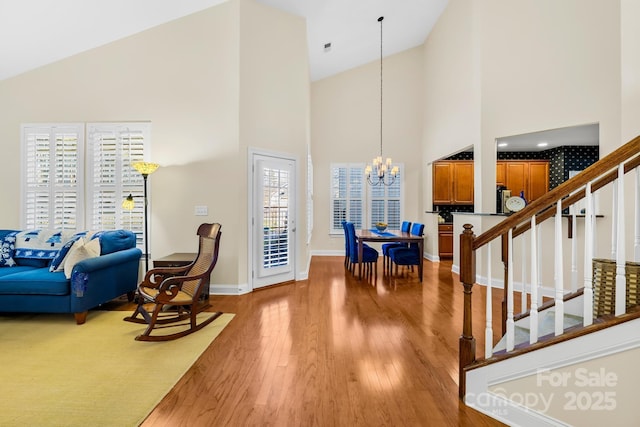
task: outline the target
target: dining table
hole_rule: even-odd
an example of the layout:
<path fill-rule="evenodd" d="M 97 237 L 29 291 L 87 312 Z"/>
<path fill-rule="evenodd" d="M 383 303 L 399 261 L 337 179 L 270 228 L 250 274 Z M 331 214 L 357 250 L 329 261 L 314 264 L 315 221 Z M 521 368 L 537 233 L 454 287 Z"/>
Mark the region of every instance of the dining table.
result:
<path fill-rule="evenodd" d="M 358 278 L 362 278 L 362 269 L 363 265 L 362 261 L 363 257 L 363 246 L 365 242 L 398 243 L 417 243 L 419 248 L 419 253 L 424 254 L 424 237 L 412 234 L 409 232 L 404 232 L 400 230 L 389 230 L 379 231 L 376 229 L 360 229 L 355 232 L 358 246 L 358 259 L 359 265 Z M 418 272 L 420 281 L 422 282 L 423 274 L 423 264 L 421 261 L 418 265 Z"/>

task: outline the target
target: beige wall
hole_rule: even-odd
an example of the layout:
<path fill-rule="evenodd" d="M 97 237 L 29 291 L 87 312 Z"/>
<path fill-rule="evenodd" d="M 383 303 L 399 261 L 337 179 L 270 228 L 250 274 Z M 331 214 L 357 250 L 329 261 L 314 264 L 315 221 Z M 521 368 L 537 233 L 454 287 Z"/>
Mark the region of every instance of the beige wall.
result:
<path fill-rule="evenodd" d="M 476 32 L 472 7 L 474 2 L 470 0 L 451 0 L 423 46 L 425 87 L 424 94 L 423 147 L 425 159 L 430 162 L 475 145 L 479 141 L 480 129 L 480 93 L 479 80 L 480 74 L 477 51 Z M 431 186 L 425 189 L 425 202 L 431 205 Z"/>
<path fill-rule="evenodd" d="M 638 18 L 640 15 L 640 2 L 633 0 L 621 0 L 621 80 L 622 112 L 622 127 L 621 132 L 623 141 L 628 141 L 640 134 L 640 122 L 637 118 L 640 117 L 640 54 L 640 28 L 637 23 Z"/>
<path fill-rule="evenodd" d="M 306 191 L 307 157 L 309 142 L 309 129 L 310 89 L 306 35 L 306 25 L 303 19 L 253 1 L 241 1 L 240 44 L 240 158 L 246 158 L 249 149 L 256 148 L 295 157 L 297 161 L 297 219 L 296 230 L 297 278 L 305 277 L 309 255 L 306 232 Z M 237 217 L 239 234 L 233 238 L 247 242 L 247 215 Z M 237 254 L 241 258 L 239 275 L 243 284 L 247 281 L 247 248 Z M 246 212 L 248 199 L 244 190 L 239 197 L 236 189 L 235 198 L 239 200 L 241 212 Z M 244 172 L 242 188 L 247 188 L 246 177 L 247 163 L 244 159 L 241 167 Z"/>
<path fill-rule="evenodd" d="M 585 123 L 600 123 L 601 152 L 605 154 L 620 145 L 620 2 L 603 0 L 569 0 L 561 2 L 550 0 L 490 0 L 482 3 L 465 0 L 452 0 L 425 43 L 425 76 L 426 80 L 424 149 L 426 164 L 473 144 L 476 161 L 476 211 L 491 212 L 495 206 L 495 138 Z M 428 179 L 430 183 L 430 168 L 426 168 Z"/>
<path fill-rule="evenodd" d="M 495 138 L 586 123 L 599 123 L 601 154 L 609 153 L 621 144 L 620 135 L 620 10 L 618 1 L 600 0 L 568 0 L 560 2 L 552 0 L 523 0 L 516 2 L 504 0 L 488 0 L 480 10 L 481 68 L 482 155 L 483 189 L 482 201 L 487 210 L 494 207 L 495 171 Z"/>
<path fill-rule="evenodd" d="M 332 238 L 329 234 L 330 192 L 330 163 L 366 163 L 379 154 L 380 134 L 380 60 L 313 83 L 311 87 L 311 138 L 314 169 L 314 228 L 311 248 L 318 251 L 344 251 L 344 237 L 339 235 Z M 383 59 L 383 156 L 392 158 L 394 162 L 403 163 L 405 168 L 404 183 L 404 193 L 405 199 L 404 216 L 413 222 L 422 220 L 421 167 L 422 152 L 420 143 L 422 128 L 422 48 L 415 48 Z"/>
<path fill-rule="evenodd" d="M 232 0 L 220 5 L 44 67 L 0 83 L 0 141 L 6 161 L 0 175 L 4 182 L 17 182 L 20 175 L 19 159 L 20 123 L 31 122 L 152 121 L 152 146 L 150 159 L 161 164 L 161 168 L 149 178 L 151 203 L 151 257 L 157 258 L 173 252 L 197 251 L 195 231 L 200 222 L 219 221 L 223 226 L 221 254 L 211 283 L 236 285 L 247 283 L 247 146 L 284 150 L 300 155 L 306 151 L 308 95 L 306 53 L 299 40 L 305 40 L 304 23 L 296 17 L 261 7 L 251 0 Z M 19 227 L 19 207 L 17 203 L 3 209 L 0 218 L 3 227 Z M 270 54 L 277 55 L 277 61 L 254 55 L 261 43 L 267 45 L 273 42 L 282 44 Z M 19 187 L 4 185 L 3 200 L 20 200 Z M 208 205 L 209 216 L 194 216 L 194 205 Z M 257 22 L 256 13 L 269 14 L 269 26 Z M 290 41 L 283 36 L 283 31 L 289 31 Z M 283 81 L 294 82 L 286 88 Z"/>

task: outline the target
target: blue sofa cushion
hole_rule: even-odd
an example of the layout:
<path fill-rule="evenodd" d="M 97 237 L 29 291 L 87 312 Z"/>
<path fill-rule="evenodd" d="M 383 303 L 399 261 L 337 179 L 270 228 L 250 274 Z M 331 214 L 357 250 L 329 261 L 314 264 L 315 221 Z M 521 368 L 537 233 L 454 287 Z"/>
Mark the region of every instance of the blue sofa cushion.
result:
<path fill-rule="evenodd" d="M 0 230 L 7 233 L 1 233 L 2 237 L 0 241 L 0 267 L 11 267 L 17 264 L 14 259 L 15 253 L 15 244 L 17 231 L 5 230 Z"/>
<path fill-rule="evenodd" d="M 33 295 L 66 295 L 70 293 L 69 282 L 62 271 L 53 273 L 49 272 L 48 268 L 38 268 L 13 274 L 8 274 L 0 277 L 0 294 Z"/>
<path fill-rule="evenodd" d="M 27 266 L 22 266 L 16 265 L 10 268 L 0 268 L 0 277 L 1 277 L 13 274 L 21 273 L 27 271 L 33 270 L 34 268 L 35 267 Z"/>
<path fill-rule="evenodd" d="M 107 231 L 102 231 L 99 235 L 101 250 L 100 254 L 104 255 L 123 250 L 133 248 L 136 246 L 136 238 L 134 233 L 129 230 L 111 230 Z"/>

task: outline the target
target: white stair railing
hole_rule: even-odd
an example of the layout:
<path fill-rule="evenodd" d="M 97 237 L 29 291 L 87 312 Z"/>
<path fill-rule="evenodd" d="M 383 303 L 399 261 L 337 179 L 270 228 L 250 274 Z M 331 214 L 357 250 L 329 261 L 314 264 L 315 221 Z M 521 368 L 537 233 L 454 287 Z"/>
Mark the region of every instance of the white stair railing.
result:
<path fill-rule="evenodd" d="M 562 184 L 540 199 L 532 202 L 529 209 L 516 213 L 478 236 L 473 236 L 473 225 L 465 224 L 461 239 L 461 281 L 464 286 L 464 312 L 463 333 L 460 339 L 460 392 L 464 395 L 465 385 L 463 371 L 475 362 L 475 340 L 471 321 L 472 289 L 476 276 L 475 263 L 476 251 L 487 249 L 487 276 L 485 334 L 485 357 L 490 359 L 494 355 L 492 322 L 496 319 L 492 311 L 500 312 L 500 319 L 506 318 L 504 344 L 498 343 L 508 353 L 515 349 L 516 327 L 514 312 L 514 268 L 521 260 L 514 259 L 514 236 L 522 238 L 521 248 L 522 262 L 522 269 L 517 276 L 522 278 L 522 312 L 526 313 L 529 304 L 528 317 L 518 320 L 529 323 L 529 343 L 540 343 L 540 334 L 551 332 L 543 329 L 540 321 L 542 314 L 541 307 L 555 312 L 554 333 L 558 336 L 564 334 L 564 326 L 575 323 L 564 320 L 565 311 L 573 313 L 574 299 L 571 304 L 564 305 L 565 291 L 575 291 L 583 284 L 583 326 L 593 325 L 593 258 L 610 251 L 616 265 L 615 316 L 626 313 L 626 253 L 633 250 L 633 260 L 640 262 L 640 137 L 637 137 L 580 174 L 571 182 Z M 504 284 L 506 303 L 506 313 L 501 312 L 501 307 L 493 306 L 493 271 L 498 263 L 492 255 L 491 243 L 502 236 L 507 240 L 499 245 L 506 244 L 507 270 Z M 601 188 L 613 191 L 613 206 L 605 210 L 606 220 L 612 223 L 610 249 L 605 244 L 596 252 L 598 241 L 596 215 L 597 195 Z M 542 242 L 543 222 L 555 215 L 553 232 L 545 227 L 544 231 L 554 235 L 553 308 L 542 304 L 542 291 L 551 284 L 550 272 L 543 271 L 543 260 L 552 257 L 550 251 L 543 251 Z M 625 218 L 629 216 L 625 210 L 625 199 L 632 191 L 625 191 L 624 174 L 634 168 L 635 179 L 629 178 L 627 182 L 634 184 L 634 232 L 625 237 Z M 563 228 L 562 203 L 571 208 L 568 226 L 573 230 L 570 250 L 571 260 L 567 255 L 565 267 Z M 569 206 L 569 199 L 578 203 L 584 199 L 584 240 L 579 239 L 578 226 L 582 217 L 579 205 Z M 584 253 L 583 265 L 578 261 L 579 251 Z M 565 279 L 564 274 L 566 268 L 571 270 Z M 524 236 L 528 231 L 529 243 Z M 545 247 L 550 248 L 549 242 L 545 241 Z"/>

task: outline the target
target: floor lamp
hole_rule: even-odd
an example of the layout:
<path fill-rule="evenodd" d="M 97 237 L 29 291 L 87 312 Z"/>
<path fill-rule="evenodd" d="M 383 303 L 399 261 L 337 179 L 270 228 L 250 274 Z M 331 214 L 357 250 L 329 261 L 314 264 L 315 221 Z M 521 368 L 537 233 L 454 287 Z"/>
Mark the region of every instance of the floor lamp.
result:
<path fill-rule="evenodd" d="M 144 162 L 134 162 L 131 166 L 135 169 L 143 176 L 144 184 L 144 234 L 145 256 L 145 272 L 148 271 L 149 258 L 148 241 L 148 207 L 147 184 L 148 175 L 154 172 L 160 165 L 156 163 Z M 133 206 L 133 199 L 131 195 L 124 201 L 127 202 L 131 197 L 131 209 Z"/>

